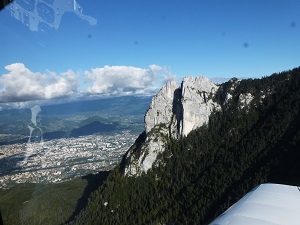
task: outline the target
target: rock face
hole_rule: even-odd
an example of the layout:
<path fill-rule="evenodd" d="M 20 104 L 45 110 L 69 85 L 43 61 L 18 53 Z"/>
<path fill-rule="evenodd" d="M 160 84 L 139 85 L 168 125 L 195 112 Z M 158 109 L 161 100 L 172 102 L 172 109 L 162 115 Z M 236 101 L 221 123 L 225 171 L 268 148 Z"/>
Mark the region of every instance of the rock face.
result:
<path fill-rule="evenodd" d="M 187 77 L 183 79 L 180 88 L 174 80 L 165 85 L 152 100 L 151 104 L 145 115 L 145 132 L 141 138 L 130 148 L 124 158 L 125 162 L 124 174 L 130 176 L 140 175 L 141 173 L 145 173 L 159 161 L 156 160 L 159 153 L 163 152 L 167 143 L 170 138 L 178 139 L 189 134 L 193 130 L 208 122 L 210 114 L 215 110 L 220 110 L 221 108 L 219 104 L 213 100 L 213 98 L 218 88 L 214 83 L 205 77 L 199 77 L 195 78 L 191 77 Z"/>
<path fill-rule="evenodd" d="M 247 93 L 245 94 L 240 94 L 239 99 L 239 100 L 241 104 L 241 106 L 239 107 L 243 108 L 247 105 L 249 105 L 253 99 L 254 98 L 251 93 Z"/>
<path fill-rule="evenodd" d="M 164 86 L 162 88 L 158 93 L 152 100 L 149 108 L 146 113 L 145 118 L 145 125 L 146 133 L 149 133 L 156 125 L 161 124 L 170 124 L 173 113 L 173 108 L 174 96 L 178 87 L 175 81 L 171 81 Z"/>
<path fill-rule="evenodd" d="M 191 77 L 186 77 L 183 81 L 181 86 L 182 92 L 182 99 L 181 99 L 183 111 L 181 136 L 186 136 L 191 131 L 201 126 L 209 121 L 209 117 L 212 111 L 220 109 L 220 106 L 212 100 L 212 96 L 213 97 L 217 90 L 217 86 L 211 81 L 205 77 L 199 77 L 195 78 Z"/>

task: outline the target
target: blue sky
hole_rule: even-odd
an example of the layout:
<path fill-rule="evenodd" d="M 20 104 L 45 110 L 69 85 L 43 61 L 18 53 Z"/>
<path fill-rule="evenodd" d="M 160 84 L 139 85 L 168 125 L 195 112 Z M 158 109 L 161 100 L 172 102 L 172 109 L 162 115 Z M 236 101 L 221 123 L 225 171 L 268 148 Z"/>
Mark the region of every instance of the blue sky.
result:
<path fill-rule="evenodd" d="M 25 5 L 19 0 L 0 12 L 0 24 L 2 49 L 0 55 L 0 96 L 1 104 L 13 102 L 24 102 L 32 100 L 49 99 L 67 96 L 78 96 L 84 94 L 97 95 L 154 93 L 166 81 L 172 79 L 180 79 L 185 76 L 198 76 L 203 75 L 209 78 L 252 77 L 259 77 L 300 66 L 300 1 L 296 0 L 185 0 L 78 0 L 74 7 L 74 0 L 31 0 Z M 37 31 L 32 21 L 41 22 L 47 18 L 49 27 L 55 27 L 47 34 Z M 51 10 L 46 11 L 50 7 L 53 11 L 55 20 L 51 22 Z M 22 15 L 22 22 L 16 18 L 17 12 Z M 20 85 L 8 82 L 18 80 Z M 46 89 L 38 91 L 42 86 Z"/>

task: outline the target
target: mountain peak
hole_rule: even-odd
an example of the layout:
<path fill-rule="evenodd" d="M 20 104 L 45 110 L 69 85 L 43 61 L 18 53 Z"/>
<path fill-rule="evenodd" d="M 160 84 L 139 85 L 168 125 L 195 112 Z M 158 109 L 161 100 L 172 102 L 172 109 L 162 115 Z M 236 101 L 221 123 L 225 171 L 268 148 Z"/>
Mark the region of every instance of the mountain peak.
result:
<path fill-rule="evenodd" d="M 170 138 L 179 139 L 187 135 L 193 130 L 207 123 L 208 123 L 210 114 L 215 110 L 220 110 L 221 108 L 219 104 L 212 99 L 219 87 L 206 77 L 200 76 L 202 77 L 185 77 L 181 83 L 181 86 L 178 86 L 175 81 L 171 81 L 164 85 L 158 93 L 152 100 L 150 106 L 145 115 L 145 131 L 146 138 L 144 143 L 138 145 L 134 145 L 130 148 L 125 157 L 126 160 L 125 175 L 138 175 L 145 172 L 152 167 L 159 153 L 163 152 L 167 143 Z"/>

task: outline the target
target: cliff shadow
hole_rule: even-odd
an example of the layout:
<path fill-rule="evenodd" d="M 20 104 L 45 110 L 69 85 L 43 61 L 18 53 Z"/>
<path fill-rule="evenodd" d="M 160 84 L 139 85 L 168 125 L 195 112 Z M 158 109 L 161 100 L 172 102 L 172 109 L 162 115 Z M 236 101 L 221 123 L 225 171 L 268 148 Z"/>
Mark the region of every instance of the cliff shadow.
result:
<path fill-rule="evenodd" d="M 101 186 L 108 176 L 110 172 L 111 171 L 101 171 L 96 174 L 89 174 L 85 176 L 84 176 L 81 178 L 87 180 L 87 185 L 83 192 L 83 193 L 80 199 L 78 199 L 76 207 L 73 213 L 68 220 L 63 224 L 67 224 L 73 221 L 76 217 L 85 207 L 88 203 L 88 200 L 92 192 L 99 188 Z"/>
<path fill-rule="evenodd" d="M 181 131 L 182 127 L 181 123 L 183 119 L 183 107 L 181 99 L 182 97 L 182 90 L 183 89 L 179 88 L 175 90 L 173 95 L 172 112 L 176 117 L 177 124 L 176 125 L 177 133 L 178 137 L 176 138 L 180 138 Z M 169 134 L 171 138 L 172 136 L 172 134 L 171 127 L 169 127 Z M 172 125 L 174 117 L 172 117 L 171 122 Z"/>

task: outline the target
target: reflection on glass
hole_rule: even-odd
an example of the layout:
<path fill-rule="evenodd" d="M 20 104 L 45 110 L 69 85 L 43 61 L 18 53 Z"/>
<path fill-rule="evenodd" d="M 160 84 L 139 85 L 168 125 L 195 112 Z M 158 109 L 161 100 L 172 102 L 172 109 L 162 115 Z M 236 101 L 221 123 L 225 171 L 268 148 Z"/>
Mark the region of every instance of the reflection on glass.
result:
<path fill-rule="evenodd" d="M 41 110 L 40 106 L 35 105 L 35 106 L 31 108 L 31 112 L 32 116 L 31 120 L 32 124 L 28 126 L 30 133 L 28 142 L 30 145 L 31 141 L 38 142 L 42 143 L 43 141 L 43 135 L 42 130 L 38 125 L 37 115 L 38 115 Z"/>
<path fill-rule="evenodd" d="M 28 141 L 26 146 L 26 150 L 25 157 L 23 161 L 23 165 L 26 165 L 29 157 L 31 157 L 34 153 L 35 152 L 33 146 L 30 145 L 32 144 L 30 143 L 35 142 L 43 144 L 43 134 L 42 130 L 39 126 L 38 123 L 39 121 L 37 117 L 41 110 L 40 106 L 35 105 L 35 106 L 31 108 L 31 124 L 29 125 L 28 126 L 30 132 Z"/>
<path fill-rule="evenodd" d="M 97 25 L 97 20 L 90 16 L 83 14 L 83 8 L 74 0 L 15 0 L 10 6 L 11 16 L 18 20 L 28 27 L 31 31 L 35 31 L 44 33 L 48 33 L 52 29 L 58 29 L 63 15 L 66 12 L 73 12 L 82 19 L 86 21 L 91 25 Z"/>

